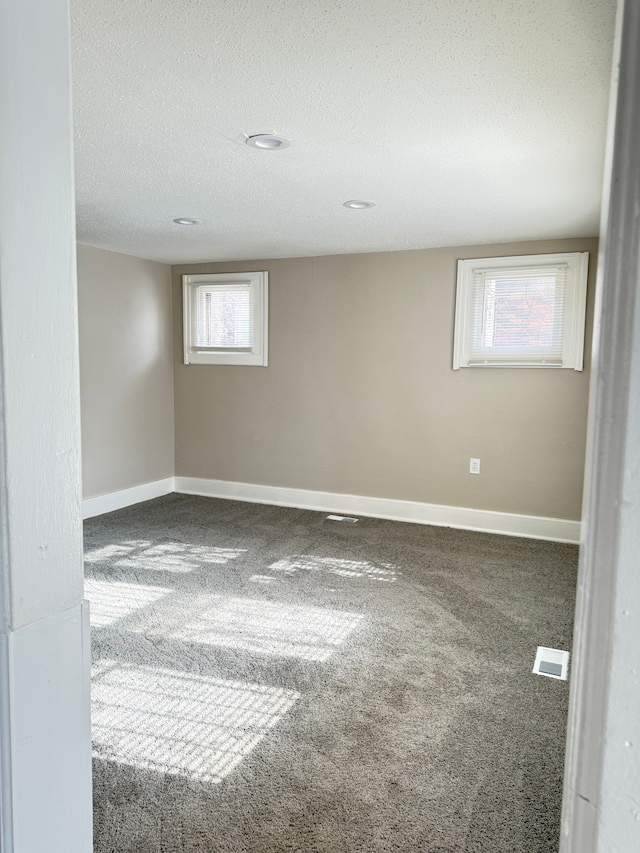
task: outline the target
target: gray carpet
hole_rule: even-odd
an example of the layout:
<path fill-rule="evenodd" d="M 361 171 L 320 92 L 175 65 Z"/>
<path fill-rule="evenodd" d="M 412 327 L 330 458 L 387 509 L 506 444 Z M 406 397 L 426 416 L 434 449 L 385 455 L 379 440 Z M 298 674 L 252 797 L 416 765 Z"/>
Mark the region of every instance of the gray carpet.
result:
<path fill-rule="evenodd" d="M 537 644 L 570 649 L 577 547 L 369 519 L 351 525 L 327 521 L 323 513 L 172 495 L 86 522 L 87 593 L 93 612 L 94 821 L 96 853 L 333 853 L 407 851 L 430 853 L 553 853 L 557 850 L 568 688 L 565 683 L 531 674 Z"/>

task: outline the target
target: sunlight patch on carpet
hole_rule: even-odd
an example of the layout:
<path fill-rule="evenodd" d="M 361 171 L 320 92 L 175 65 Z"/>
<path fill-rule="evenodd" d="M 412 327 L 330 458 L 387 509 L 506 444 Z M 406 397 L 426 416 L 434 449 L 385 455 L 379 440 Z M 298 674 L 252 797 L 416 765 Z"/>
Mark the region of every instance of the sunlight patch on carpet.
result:
<path fill-rule="evenodd" d="M 313 571 L 320 571 L 344 577 L 363 577 L 379 581 L 390 582 L 396 581 L 399 573 L 394 565 L 385 563 L 377 566 L 368 561 L 360 561 L 331 557 L 309 556 L 295 556 L 279 560 L 270 566 L 271 570 L 279 571 L 289 574 L 293 574 L 300 570 Z"/>
<path fill-rule="evenodd" d="M 85 563 L 95 565 L 106 562 L 119 568 L 129 568 L 153 571 L 166 571 L 178 573 L 187 573 L 211 565 L 223 565 L 245 553 L 247 549 L 239 548 L 216 547 L 201 545 L 194 545 L 178 541 L 152 542 L 144 540 L 130 540 L 119 545 L 112 544 L 88 551 L 85 557 Z"/>
<path fill-rule="evenodd" d="M 102 659 L 93 667 L 92 710 L 93 753 L 95 757 L 165 774 L 172 774 L 203 782 L 216 783 L 222 781 L 286 714 L 300 697 L 298 691 L 216 678 Z"/>
<path fill-rule="evenodd" d="M 310 606 L 292 605 L 259 599 L 219 596 L 209 596 L 205 607 L 199 615 L 181 624 L 161 626 L 157 623 L 152 627 L 141 625 L 132 630 L 190 643 L 198 643 L 245 650 L 251 652 L 316 661 L 326 661 L 351 633 L 363 618 L 360 614 Z"/>
<path fill-rule="evenodd" d="M 129 617 L 146 607 L 173 593 L 172 589 L 119 581 L 110 581 L 91 578 L 85 578 L 84 593 L 90 604 L 90 623 L 92 627 L 100 628 L 110 625 L 120 619 Z"/>

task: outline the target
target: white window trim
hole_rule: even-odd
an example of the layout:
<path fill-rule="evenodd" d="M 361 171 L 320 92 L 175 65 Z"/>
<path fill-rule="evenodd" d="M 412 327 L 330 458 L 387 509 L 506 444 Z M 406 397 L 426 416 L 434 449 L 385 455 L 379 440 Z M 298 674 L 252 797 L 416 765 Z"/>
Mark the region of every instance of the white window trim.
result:
<path fill-rule="evenodd" d="M 231 273 L 187 275 L 182 276 L 183 284 L 183 351 L 185 364 L 268 366 L 268 271 Z M 191 290 L 203 284 L 241 283 L 250 283 L 254 291 L 253 307 L 254 311 L 254 345 L 250 352 L 196 352 L 191 344 Z"/>
<path fill-rule="evenodd" d="M 454 335 L 453 370 L 469 367 L 478 368 L 517 367 L 540 368 L 566 368 L 581 371 L 583 367 L 584 340 L 588 262 L 589 252 L 468 259 L 458 261 Z M 519 362 L 516 355 L 513 362 L 498 361 L 482 363 L 470 363 L 470 356 L 473 328 L 473 284 L 474 272 L 478 267 L 496 269 L 539 266 L 567 265 L 567 277 L 563 337 L 562 364 L 542 364 L 538 362 Z"/>

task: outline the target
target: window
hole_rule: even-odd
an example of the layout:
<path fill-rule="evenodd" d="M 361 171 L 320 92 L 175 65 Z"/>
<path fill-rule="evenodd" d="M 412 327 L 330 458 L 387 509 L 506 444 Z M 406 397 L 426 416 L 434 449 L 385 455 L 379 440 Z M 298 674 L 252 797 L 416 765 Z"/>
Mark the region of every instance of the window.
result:
<path fill-rule="evenodd" d="M 214 364 L 267 366 L 268 272 L 263 272 L 189 275 L 183 277 L 184 364 Z"/>
<path fill-rule="evenodd" d="M 453 368 L 470 367 L 530 367 L 582 369 L 588 258 L 588 253 L 559 254 L 460 260 L 458 264 Z"/>

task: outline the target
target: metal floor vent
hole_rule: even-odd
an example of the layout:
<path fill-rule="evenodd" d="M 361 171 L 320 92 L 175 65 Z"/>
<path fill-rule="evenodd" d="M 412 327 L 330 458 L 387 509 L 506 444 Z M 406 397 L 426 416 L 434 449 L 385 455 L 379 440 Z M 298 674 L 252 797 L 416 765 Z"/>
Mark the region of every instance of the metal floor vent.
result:
<path fill-rule="evenodd" d="M 538 646 L 533 671 L 533 673 L 561 680 L 567 680 L 570 653 L 566 651 Z"/>
<path fill-rule="evenodd" d="M 326 516 L 326 519 L 331 520 L 343 522 L 354 523 L 358 522 L 359 519 L 354 517 L 350 517 L 331 514 L 331 515 Z"/>

